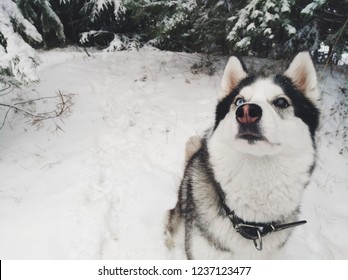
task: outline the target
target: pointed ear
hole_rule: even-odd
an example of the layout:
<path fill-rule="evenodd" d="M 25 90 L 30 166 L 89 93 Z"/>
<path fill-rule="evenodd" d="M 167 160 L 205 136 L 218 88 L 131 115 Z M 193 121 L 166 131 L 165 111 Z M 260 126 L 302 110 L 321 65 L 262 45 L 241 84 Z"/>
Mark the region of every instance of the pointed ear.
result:
<path fill-rule="evenodd" d="M 319 94 L 317 86 L 317 80 L 316 71 L 314 67 L 313 62 L 309 53 L 307 52 L 301 52 L 295 57 L 288 68 L 284 73 L 287 77 L 291 79 L 294 84 L 297 88 L 299 90 L 305 94 L 307 98 L 309 98 L 315 104 L 317 103 L 319 98 Z"/>
<path fill-rule="evenodd" d="M 226 66 L 223 74 L 222 83 L 222 90 L 219 97 L 219 100 L 221 100 L 229 94 L 230 94 L 233 89 L 237 86 L 240 81 L 248 76 L 246 69 L 243 62 L 236 57 L 235 56 L 231 56 Z"/>

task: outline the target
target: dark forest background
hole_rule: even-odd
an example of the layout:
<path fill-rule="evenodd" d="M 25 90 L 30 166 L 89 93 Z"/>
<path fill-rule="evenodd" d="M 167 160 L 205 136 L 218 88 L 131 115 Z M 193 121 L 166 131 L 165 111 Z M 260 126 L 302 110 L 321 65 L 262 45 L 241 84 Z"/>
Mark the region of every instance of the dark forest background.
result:
<path fill-rule="evenodd" d="M 46 49 L 76 45 L 86 48 L 94 47 L 108 51 L 116 51 L 128 49 L 138 49 L 146 45 L 165 50 L 227 55 L 232 54 L 253 56 L 277 59 L 286 59 L 303 50 L 310 50 L 316 62 L 337 64 L 348 48 L 347 40 L 348 36 L 348 0 L 251 0 L 247 1 L 225 0 L 179 0 L 175 1 L 165 0 L 49 0 L 0 0 L 0 82 L 16 84 L 35 82 L 35 76 L 31 77 L 27 66 L 31 63 L 34 68 L 38 61 L 34 51 L 41 48 Z"/>

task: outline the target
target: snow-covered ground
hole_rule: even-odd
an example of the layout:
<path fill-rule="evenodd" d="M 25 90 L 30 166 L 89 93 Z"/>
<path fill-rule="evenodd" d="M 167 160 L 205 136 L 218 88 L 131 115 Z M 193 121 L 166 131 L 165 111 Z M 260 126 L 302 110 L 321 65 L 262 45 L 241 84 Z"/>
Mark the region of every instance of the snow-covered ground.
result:
<path fill-rule="evenodd" d="M 216 97 L 219 91 L 223 62 L 217 63 L 218 73 L 212 77 L 199 73 L 194 75 L 190 70 L 192 64 L 200 62 L 200 56 L 194 55 L 147 50 L 114 53 L 94 52 L 90 58 L 82 50 L 55 50 L 41 54 L 42 63 L 39 69 L 40 83 L 25 91 L 32 97 L 53 95 L 58 91 L 68 94 L 74 94 L 73 114 L 60 125 L 65 132 L 54 133 L 54 123 L 48 121 L 43 129 L 37 130 L 25 124 L 26 118 L 13 113 L 0 134 L 0 259 L 166 259 L 170 257 L 163 243 L 163 219 L 166 210 L 174 206 L 178 187 L 183 170 L 185 142 L 190 136 L 201 133 L 213 123 Z M 321 127 L 318 134 L 318 164 L 311 183 L 304 196 L 301 218 L 307 220 L 308 224 L 297 228 L 286 246 L 285 259 L 348 259 L 348 209 L 347 84 L 345 74 L 328 70 L 324 73 L 318 71 L 323 94 Z"/>

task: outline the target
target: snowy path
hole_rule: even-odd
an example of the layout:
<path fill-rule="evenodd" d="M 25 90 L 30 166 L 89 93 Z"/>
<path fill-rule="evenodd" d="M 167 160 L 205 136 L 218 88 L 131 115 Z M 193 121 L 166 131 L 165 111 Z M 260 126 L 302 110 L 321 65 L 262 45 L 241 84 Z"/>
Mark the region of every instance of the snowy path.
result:
<path fill-rule="evenodd" d="M 107 53 L 94 53 L 89 59 L 84 52 L 52 51 L 42 54 L 43 63 L 39 72 L 41 81 L 34 89 L 46 96 L 58 91 L 75 94 L 73 113 L 63 124 L 64 133 L 55 134 L 45 130 L 23 129 L 23 120 L 15 116 L 5 128 L 0 131 L 0 166 L 1 174 L 0 197 L 0 259 L 164 259 L 169 257 L 163 243 L 163 217 L 166 210 L 175 204 L 176 194 L 183 168 L 184 146 L 188 137 L 204 130 L 213 122 L 215 99 L 219 90 L 220 78 L 218 74 L 213 77 L 192 74 L 189 69 L 193 63 L 199 61 L 199 56 L 152 51 Z M 303 205 L 303 217 L 309 221 L 308 226 L 296 230 L 287 248 L 286 258 L 348 258 L 348 239 L 345 233 L 348 229 L 347 208 L 348 196 L 347 153 L 343 156 L 338 155 L 339 145 L 334 142 L 330 145 L 327 139 L 319 144 L 321 158 L 314 182 L 308 189 Z M 327 85 L 329 89 L 337 85 L 330 81 Z M 327 127 L 337 124 L 328 122 Z"/>
<path fill-rule="evenodd" d="M 62 60 L 57 62 L 56 52 L 43 55 L 45 62 L 40 72 L 42 81 L 35 90 L 45 95 L 59 90 L 69 93 L 76 93 L 73 116 L 67 119 L 63 128 L 65 132 L 58 136 L 44 130 L 21 133 L 21 129 L 3 132 L 8 137 L 2 140 L 2 170 L 8 177 L 0 193 L 2 214 L 0 221 L 2 230 L 0 234 L 0 255 L 9 258 L 165 258 L 161 230 L 164 211 L 175 203 L 175 191 L 180 179 L 185 139 L 194 132 L 192 123 L 197 122 L 204 114 L 211 115 L 215 99 L 214 81 L 207 79 L 185 83 L 193 74 L 186 72 L 193 60 L 173 54 L 161 53 L 154 55 L 143 53 L 95 54 L 89 59 L 82 53 L 57 55 Z M 199 98 L 196 113 L 189 110 L 194 98 Z M 198 85 L 204 89 L 197 92 Z M 18 132 L 13 142 L 14 133 Z"/>

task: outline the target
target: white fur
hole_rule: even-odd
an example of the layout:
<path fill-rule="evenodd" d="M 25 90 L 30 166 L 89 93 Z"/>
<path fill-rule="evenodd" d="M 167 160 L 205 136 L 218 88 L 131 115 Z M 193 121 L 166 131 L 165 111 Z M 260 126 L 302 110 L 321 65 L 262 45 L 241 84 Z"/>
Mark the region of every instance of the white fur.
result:
<path fill-rule="evenodd" d="M 260 141 L 250 144 L 246 140 L 236 139 L 238 125 L 235 115 L 236 108 L 231 108 L 230 112 L 220 123 L 216 130 L 207 141 L 211 164 L 217 181 L 221 184 L 226 195 L 226 204 L 232 206 L 237 215 L 244 220 L 258 222 L 268 222 L 285 219 L 299 207 L 303 190 L 309 179 L 308 171 L 313 161 L 315 151 L 313 147 L 308 127 L 290 111 L 282 119 L 269 102 L 275 97 L 284 96 L 282 89 L 267 79 L 262 79 L 243 89 L 240 94 L 246 100 L 260 106 L 263 112 L 261 126 L 268 141 Z M 251 241 L 243 238 L 233 230 L 228 222 L 212 217 L 213 231 L 215 236 L 219 236 L 222 243 L 236 253 L 234 257 L 241 258 L 254 259 L 275 258 L 274 252 L 278 250 L 277 246 L 286 240 L 287 233 L 267 236 L 264 239 L 265 244 L 262 252 L 257 251 Z M 223 231 L 222 227 L 227 227 Z"/>
<path fill-rule="evenodd" d="M 258 141 L 251 145 L 245 140 L 236 138 L 238 130 L 238 125 L 235 115 L 236 108 L 232 108 L 229 114 L 222 120 L 214 133 L 208 141 L 208 145 L 212 166 L 217 180 L 224 188 L 227 193 L 227 200 L 229 205 L 233 205 L 237 215 L 246 220 L 259 222 L 270 221 L 280 219 L 295 210 L 298 206 L 303 191 L 303 187 L 308 181 L 308 170 L 313 162 L 314 152 L 308 126 L 290 112 L 282 119 L 269 102 L 276 97 L 285 96 L 281 88 L 267 79 L 262 79 L 241 90 L 240 95 L 250 102 L 259 105 L 263 112 L 260 125 L 264 135 L 268 141 Z M 289 106 L 286 110 L 293 110 Z"/>
<path fill-rule="evenodd" d="M 294 58 L 289 67 L 284 74 L 290 78 L 299 89 L 301 91 L 315 104 L 318 102 L 319 96 L 319 92 L 317 86 L 317 78 L 315 69 L 311 58 L 308 52 L 301 52 Z"/>
<path fill-rule="evenodd" d="M 222 89 L 219 98 L 221 100 L 230 93 L 237 84 L 243 79 L 247 77 L 247 73 L 244 70 L 242 65 L 240 61 L 237 57 L 233 56 L 231 57 L 230 57 L 223 74 L 222 83 Z"/>
<path fill-rule="evenodd" d="M 299 118 L 294 115 L 294 111 L 292 107 L 280 109 L 273 106 L 273 101 L 279 97 L 286 98 L 290 104 L 290 99 L 285 95 L 281 87 L 277 85 L 270 79 L 262 78 L 240 90 L 239 94 L 246 102 L 256 104 L 262 108 L 262 116 L 259 123 L 264 139 L 252 143 L 248 141 L 237 137 L 239 126 L 235 113 L 238 107 L 232 103 L 229 113 L 220 122 L 215 130 L 210 130 L 206 135 L 210 162 L 216 180 L 220 185 L 226 195 L 225 202 L 234 211 L 237 216 L 246 221 L 264 223 L 281 220 L 290 222 L 299 206 L 304 187 L 308 183 L 310 175 L 309 171 L 315 157 L 315 151 L 308 126 Z M 289 235 L 288 229 L 263 237 L 263 250 L 259 251 L 255 249 L 253 242 L 242 237 L 234 228 L 230 220 L 218 214 L 221 209 L 216 203 L 217 195 L 214 191 L 206 187 L 206 183 L 199 174 L 192 178 L 195 188 L 192 194 L 200 197 L 206 192 L 205 199 L 200 199 L 200 204 L 195 206 L 209 227 L 205 234 L 214 238 L 214 242 L 228 251 L 218 250 L 210 244 L 207 238 L 203 238 L 200 231 L 193 224 L 191 247 L 192 259 L 276 259 L 280 246 L 285 243 Z M 307 97 L 314 102 L 318 99 L 315 70 L 308 54 L 300 53 L 294 60 L 285 74 L 293 80 L 294 84 L 305 93 Z M 232 56 L 227 65 L 223 76 L 221 100 L 247 75 L 238 59 Z M 183 242 L 184 238 L 184 230 L 180 230 L 180 234 L 174 238 Z M 299 73 L 307 76 L 302 78 Z"/>

